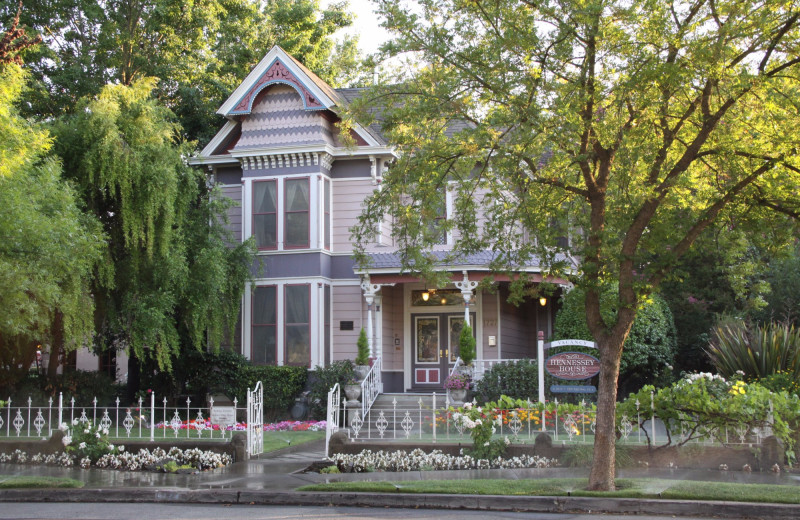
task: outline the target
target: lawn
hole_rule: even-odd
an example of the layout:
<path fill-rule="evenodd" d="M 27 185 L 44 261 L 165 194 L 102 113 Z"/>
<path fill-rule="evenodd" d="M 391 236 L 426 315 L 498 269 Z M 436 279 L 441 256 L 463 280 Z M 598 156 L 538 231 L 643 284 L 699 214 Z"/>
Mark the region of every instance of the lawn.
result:
<path fill-rule="evenodd" d="M 21 476 L 6 476 L 0 475 L 0 489 L 31 488 L 80 488 L 84 486 L 84 482 L 69 478 L 47 477 Z"/>
<path fill-rule="evenodd" d="M 655 479 L 616 479 L 618 490 L 610 492 L 597 492 L 583 490 L 588 484 L 588 479 L 572 478 L 532 479 L 513 480 L 495 479 L 410 481 L 394 482 L 385 481 L 375 482 L 339 482 L 301 487 L 299 491 L 361 492 L 385 492 L 496 495 L 606 497 L 625 498 L 657 498 L 691 500 L 718 500 L 750 502 L 800 504 L 800 486 L 764 484 L 740 484 L 736 483 Z"/>
<path fill-rule="evenodd" d="M 303 444 L 325 438 L 325 430 L 321 431 L 270 431 L 264 432 L 263 439 L 264 453 L 269 452 L 284 448 L 293 445 Z"/>

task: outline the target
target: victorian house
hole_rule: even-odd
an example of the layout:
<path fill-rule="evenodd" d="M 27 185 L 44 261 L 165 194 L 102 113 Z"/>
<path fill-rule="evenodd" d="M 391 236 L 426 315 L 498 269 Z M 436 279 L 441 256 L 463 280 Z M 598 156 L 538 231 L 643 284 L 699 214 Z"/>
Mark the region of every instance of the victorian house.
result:
<path fill-rule="evenodd" d="M 278 46 L 272 49 L 217 111 L 228 120 L 214 138 L 191 163 L 205 169 L 224 194 L 238 203 L 229 210 L 230 226 L 237 241 L 253 237 L 258 249 L 257 277 L 244 296 L 240 333 L 233 347 L 255 363 L 315 367 L 354 357 L 360 328 L 367 330 L 373 359 L 385 392 L 438 391 L 458 356 L 457 339 L 466 318 L 476 334 L 478 367 L 503 359 L 535 358 L 537 333 L 551 336 L 555 298 L 530 300 L 518 306 L 508 303 L 509 278 L 494 276 L 495 291 L 476 291 L 477 282 L 489 275 L 490 252 L 476 254 L 440 269 L 451 272 L 451 284 L 431 288 L 401 269 L 388 222 L 370 249 L 373 261 L 369 269 L 361 269 L 353 262 L 349 228 L 355 224 L 364 200 L 378 185 L 396 154 L 377 129 L 355 126 L 350 133 L 357 146 L 345 146 L 339 131 L 337 111 L 360 94 L 359 89 L 333 89 Z M 533 281 L 542 280 L 538 265 L 522 267 Z M 446 236 L 434 250 L 444 255 L 454 237 Z M 557 285 L 568 285 L 564 280 L 551 280 Z"/>

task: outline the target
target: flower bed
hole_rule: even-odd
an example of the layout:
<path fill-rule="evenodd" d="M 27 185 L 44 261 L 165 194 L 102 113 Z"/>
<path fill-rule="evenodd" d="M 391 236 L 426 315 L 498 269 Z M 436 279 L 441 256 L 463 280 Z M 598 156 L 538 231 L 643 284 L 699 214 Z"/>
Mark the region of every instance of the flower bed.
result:
<path fill-rule="evenodd" d="M 356 454 L 335 454 L 330 458 L 342 472 L 397 471 L 401 472 L 410 471 L 474 469 L 509 469 L 532 468 L 546 468 L 558 465 L 556 460 L 537 456 L 523 455 L 507 459 L 500 457 L 492 459 L 478 459 L 468 455 L 448 455 L 437 449 L 427 454 L 418 448 L 410 452 L 402 451 L 389 452 L 365 450 Z"/>
<path fill-rule="evenodd" d="M 284 421 L 277 423 L 263 424 L 263 431 L 324 431 L 326 427 L 326 421 Z M 189 421 L 182 421 L 178 430 L 195 430 L 199 429 L 204 430 L 245 431 L 248 423 L 242 422 L 222 428 L 219 424 L 213 424 L 207 419 L 200 428 L 195 420 Z M 155 429 L 173 429 L 172 423 L 159 422 L 155 424 Z"/>
<path fill-rule="evenodd" d="M 230 455 L 195 449 L 188 449 L 184 450 L 173 447 L 168 451 L 158 448 L 153 450 L 141 449 L 136 453 L 126 452 L 124 446 L 118 446 L 115 453 L 107 453 L 101 456 L 93 465 L 99 468 L 107 468 L 127 470 L 138 470 L 158 465 L 166 459 L 173 460 L 177 466 L 190 466 L 199 471 L 225 466 L 232 462 Z M 80 458 L 65 452 L 57 454 L 44 455 L 40 453 L 30 456 L 22 450 L 16 450 L 10 454 L 0 453 L 0 463 L 35 464 L 42 464 L 66 467 L 80 466 L 85 469 L 91 467 L 92 463 L 89 457 Z"/>

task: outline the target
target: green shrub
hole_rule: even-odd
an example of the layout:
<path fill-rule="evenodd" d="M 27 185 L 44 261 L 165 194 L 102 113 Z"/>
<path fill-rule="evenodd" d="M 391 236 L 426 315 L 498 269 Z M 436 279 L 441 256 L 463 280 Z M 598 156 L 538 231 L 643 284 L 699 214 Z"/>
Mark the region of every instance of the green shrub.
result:
<path fill-rule="evenodd" d="M 475 384 L 475 397 L 478 402 L 483 403 L 499 400 L 503 396 L 524 400 L 529 399 L 538 400 L 538 366 L 536 360 L 523 360 L 513 362 L 496 364 L 486 371 L 482 379 Z"/>
<path fill-rule="evenodd" d="M 114 404 L 116 398 L 124 394 L 124 385 L 117 384 L 107 373 L 96 371 L 68 371 L 63 374 L 58 374 L 53 380 L 49 380 L 46 376 L 33 373 L 18 383 L 10 397 L 14 406 L 27 402 L 29 396 L 34 404 L 44 405 L 51 396 L 56 403 L 60 392 L 64 394 L 65 402 L 74 397 L 76 406 L 92 406 L 94 398 L 96 397 L 98 406 L 110 406 Z"/>
<path fill-rule="evenodd" d="M 357 341 L 357 355 L 355 359 L 355 365 L 369 365 L 369 345 L 365 330 L 362 327 Z"/>
<path fill-rule="evenodd" d="M 248 364 L 243 367 L 238 379 L 238 388 L 236 394 L 240 406 L 245 406 L 247 389 L 253 390 L 259 380 L 263 386 L 264 420 L 269 421 L 285 418 L 290 408 L 294 403 L 295 399 L 304 389 L 308 378 L 308 371 L 305 367 L 283 366 L 257 366 Z"/>
<path fill-rule="evenodd" d="M 473 335 L 472 329 L 469 325 L 465 323 L 461 331 L 459 339 L 459 355 L 465 365 L 470 366 L 476 357 L 476 341 Z"/>
<path fill-rule="evenodd" d="M 800 380 L 800 331 L 792 327 L 772 322 L 764 326 L 749 326 L 740 320 L 726 319 L 712 329 L 712 338 L 707 351 L 713 365 L 721 375 L 730 378 L 740 371 L 746 380 L 760 380 L 782 372 L 795 381 Z"/>
<path fill-rule="evenodd" d="M 335 361 L 326 367 L 317 366 L 311 378 L 310 389 L 310 408 L 312 417 L 318 419 L 326 419 L 327 399 L 328 393 L 333 386 L 338 383 L 342 388 L 347 381 L 355 377 L 353 362 L 349 360 Z"/>

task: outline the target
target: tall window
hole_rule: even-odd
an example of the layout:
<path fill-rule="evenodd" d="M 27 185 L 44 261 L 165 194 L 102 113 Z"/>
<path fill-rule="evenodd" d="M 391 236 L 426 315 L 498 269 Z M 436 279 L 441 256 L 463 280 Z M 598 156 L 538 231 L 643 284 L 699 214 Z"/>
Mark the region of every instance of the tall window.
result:
<path fill-rule="evenodd" d="M 285 182 L 285 219 L 284 246 L 287 248 L 304 248 L 309 246 L 310 202 L 309 192 L 310 186 L 309 181 L 306 177 L 302 179 L 287 179 Z"/>
<path fill-rule="evenodd" d="M 259 181 L 253 183 L 253 235 L 255 236 L 258 249 L 277 249 L 277 188 L 276 181 L 272 180 L 270 181 Z"/>
<path fill-rule="evenodd" d="M 260 286 L 255 289 L 253 297 L 252 339 L 251 360 L 254 364 L 277 365 L 277 359 L 277 286 Z"/>
<path fill-rule="evenodd" d="M 284 309 L 285 313 L 285 364 L 310 367 L 311 358 L 310 341 L 310 284 L 286 285 Z"/>

